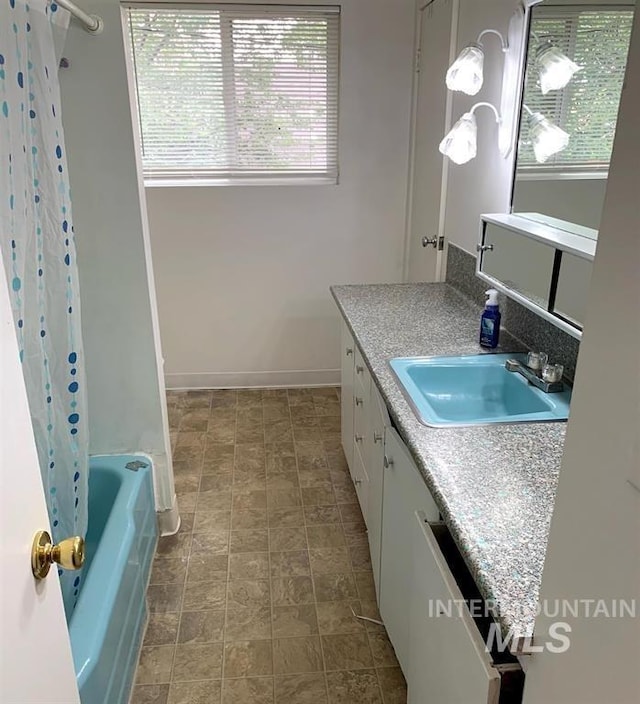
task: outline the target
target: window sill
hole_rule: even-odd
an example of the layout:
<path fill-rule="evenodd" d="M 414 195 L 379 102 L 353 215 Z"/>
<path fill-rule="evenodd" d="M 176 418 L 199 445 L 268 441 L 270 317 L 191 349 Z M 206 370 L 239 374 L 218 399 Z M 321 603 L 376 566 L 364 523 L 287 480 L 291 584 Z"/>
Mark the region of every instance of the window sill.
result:
<path fill-rule="evenodd" d="M 339 184 L 339 180 L 334 177 L 274 177 L 268 178 L 249 177 L 245 178 L 144 178 L 144 188 L 207 187 L 265 187 L 275 186 L 280 187 L 287 186 L 291 187 L 302 186 L 335 186 Z"/>
<path fill-rule="evenodd" d="M 576 180 L 608 180 L 608 171 L 580 171 L 560 170 L 556 171 L 550 170 L 518 170 L 516 177 L 516 181 L 553 181 Z"/>

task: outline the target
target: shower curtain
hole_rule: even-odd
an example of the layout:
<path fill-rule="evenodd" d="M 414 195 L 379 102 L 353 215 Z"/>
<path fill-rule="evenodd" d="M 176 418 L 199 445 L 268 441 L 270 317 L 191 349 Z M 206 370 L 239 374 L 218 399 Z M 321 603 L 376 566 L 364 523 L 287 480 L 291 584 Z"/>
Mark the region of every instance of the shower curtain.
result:
<path fill-rule="evenodd" d="M 56 46 L 68 23 L 68 13 L 47 0 L 0 0 L 0 238 L 40 465 L 54 540 L 87 533 L 88 448 L 86 394 L 77 269 L 67 165 L 61 117 Z M 66 612 L 69 616 L 79 593 L 80 573 L 60 572 Z"/>

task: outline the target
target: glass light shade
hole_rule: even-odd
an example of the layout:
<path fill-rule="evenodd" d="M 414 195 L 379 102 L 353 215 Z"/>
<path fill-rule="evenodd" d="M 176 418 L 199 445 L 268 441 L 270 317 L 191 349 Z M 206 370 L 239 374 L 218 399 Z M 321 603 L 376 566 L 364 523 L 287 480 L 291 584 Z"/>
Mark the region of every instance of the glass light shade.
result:
<path fill-rule="evenodd" d="M 474 114 L 469 112 L 464 114 L 442 141 L 439 146 L 439 151 L 450 159 L 455 163 L 460 165 L 466 163 L 474 158 L 477 153 L 477 123 Z"/>
<path fill-rule="evenodd" d="M 566 87 L 576 73 L 581 70 L 581 67 L 560 51 L 558 48 L 551 44 L 545 44 L 538 52 L 536 59 L 536 63 L 539 71 L 541 92 L 545 95 L 553 90 L 558 90 Z"/>
<path fill-rule="evenodd" d="M 534 113 L 530 119 L 530 136 L 533 147 L 536 160 L 539 163 L 546 163 L 550 157 L 566 149 L 569 144 L 570 139 L 570 135 L 540 113 Z"/>
<path fill-rule="evenodd" d="M 446 78 L 446 85 L 451 91 L 462 92 L 468 95 L 476 95 L 482 87 L 483 83 L 483 75 L 484 53 L 482 47 L 476 44 L 472 44 L 464 48 L 456 60 L 447 71 Z"/>

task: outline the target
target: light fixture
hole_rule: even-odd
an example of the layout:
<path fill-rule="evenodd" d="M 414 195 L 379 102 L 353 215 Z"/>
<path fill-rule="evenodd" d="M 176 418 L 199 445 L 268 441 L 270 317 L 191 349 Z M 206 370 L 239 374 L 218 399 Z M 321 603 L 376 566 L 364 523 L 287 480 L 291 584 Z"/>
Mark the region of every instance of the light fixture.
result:
<path fill-rule="evenodd" d="M 479 102 L 472 107 L 471 110 L 463 115 L 444 138 L 439 145 L 439 151 L 455 163 L 461 165 L 466 163 L 475 158 L 477 154 L 477 123 L 475 115 L 475 111 L 480 107 L 488 107 L 493 110 L 498 124 L 501 124 L 501 118 L 496 108 L 491 103 Z"/>
<path fill-rule="evenodd" d="M 573 77 L 582 67 L 577 64 L 564 54 L 549 40 L 539 47 L 536 54 L 536 64 L 539 72 L 541 92 L 545 95 L 551 91 L 562 89 L 567 86 Z"/>
<path fill-rule="evenodd" d="M 483 84 L 484 52 L 483 37 L 489 34 L 495 35 L 500 38 L 503 54 L 508 51 L 508 43 L 500 32 L 491 28 L 480 33 L 476 42 L 468 45 L 461 52 L 456 60 L 447 71 L 446 80 L 447 87 L 451 90 L 473 96 L 479 92 Z"/>
<path fill-rule="evenodd" d="M 525 110 L 529 113 L 529 135 L 533 147 L 535 158 L 538 163 L 546 163 L 550 157 L 566 149 L 570 141 L 570 135 L 541 113 L 531 111 L 528 106 L 524 105 Z"/>

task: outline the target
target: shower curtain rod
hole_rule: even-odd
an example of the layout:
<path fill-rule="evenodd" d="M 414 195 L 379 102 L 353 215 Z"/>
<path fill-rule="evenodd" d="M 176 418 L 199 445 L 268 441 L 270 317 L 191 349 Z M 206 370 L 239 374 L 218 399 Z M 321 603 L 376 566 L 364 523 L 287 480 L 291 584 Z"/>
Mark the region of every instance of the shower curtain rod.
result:
<path fill-rule="evenodd" d="M 86 31 L 92 34 L 99 34 L 103 31 L 104 25 L 103 21 L 98 15 L 91 15 L 85 12 L 74 4 L 71 0 L 55 0 L 57 5 L 69 11 L 71 15 L 77 18 L 83 24 Z"/>

